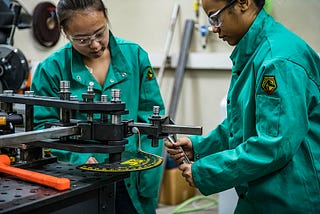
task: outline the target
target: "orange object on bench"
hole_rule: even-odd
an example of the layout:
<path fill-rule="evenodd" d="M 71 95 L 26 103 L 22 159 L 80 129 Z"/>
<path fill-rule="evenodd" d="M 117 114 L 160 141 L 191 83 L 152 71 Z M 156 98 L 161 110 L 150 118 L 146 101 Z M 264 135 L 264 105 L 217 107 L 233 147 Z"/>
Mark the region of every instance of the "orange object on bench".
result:
<path fill-rule="evenodd" d="M 22 179 L 40 184 L 51 187 L 60 191 L 70 189 L 70 180 L 66 178 L 61 178 L 36 172 L 19 168 L 10 166 L 10 158 L 6 155 L 0 155 L 0 172 L 15 176 Z"/>

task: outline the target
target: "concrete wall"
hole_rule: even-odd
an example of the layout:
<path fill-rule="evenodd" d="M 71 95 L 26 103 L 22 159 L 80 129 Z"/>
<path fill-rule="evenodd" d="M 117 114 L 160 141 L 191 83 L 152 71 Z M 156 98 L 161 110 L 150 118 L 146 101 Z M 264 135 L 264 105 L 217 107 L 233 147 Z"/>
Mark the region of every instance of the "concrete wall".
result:
<path fill-rule="evenodd" d="M 199 25 L 207 24 L 207 19 L 201 8 L 199 17 L 197 20 L 193 8 L 193 0 L 104 0 L 108 8 L 112 31 L 118 36 L 140 43 L 149 53 L 152 62 L 156 70 L 161 64 L 171 16 L 175 4 L 180 4 L 180 11 L 173 37 L 170 54 L 172 58 L 172 68 L 166 70 L 161 87 L 162 93 L 167 105 L 169 104 L 173 84 L 174 70 L 179 53 L 185 20 L 190 19 L 197 21 Z M 202 38 L 199 32 L 196 28 L 193 34 L 191 46 L 190 60 L 186 71 L 175 121 L 177 124 L 190 125 L 203 125 L 205 133 L 216 126 L 220 120 L 220 101 L 225 95 L 228 89 L 230 74 L 230 62 L 228 57 L 232 49 L 226 43 L 219 41 L 216 35 L 212 34 L 208 34 L 206 50 L 202 48 Z M 273 16 L 304 39 L 318 52 L 320 52 L 320 24 L 319 20 L 320 0 L 278 0 L 273 2 Z M 67 41 L 62 34 L 59 44 L 52 48 L 46 48 L 42 47 L 34 40 L 30 29 L 18 30 L 16 33 L 14 46 L 20 49 L 33 64 L 35 64 L 43 59 Z M 36 0 L 20 0 L 21 4 L 32 14 L 33 9 L 38 3 L 44 1 Z"/>

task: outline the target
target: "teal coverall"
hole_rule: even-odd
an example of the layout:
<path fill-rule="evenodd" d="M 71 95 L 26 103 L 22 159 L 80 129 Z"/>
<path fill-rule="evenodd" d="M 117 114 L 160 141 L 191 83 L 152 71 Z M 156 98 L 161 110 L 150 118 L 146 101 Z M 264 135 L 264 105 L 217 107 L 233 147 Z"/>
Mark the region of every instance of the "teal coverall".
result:
<path fill-rule="evenodd" d="M 248 31 L 236 46 L 231 55 L 231 59 L 233 64 L 231 82 L 227 97 L 227 118 L 206 136 L 190 136 L 193 144 L 195 162 L 192 166 L 192 173 L 195 184 L 203 194 L 208 195 L 235 187 L 239 198 L 235 213 L 320 213 L 320 89 L 320 60 L 318 54 L 311 49 L 304 41 L 277 22 L 262 9 Z"/>
<path fill-rule="evenodd" d="M 140 46 L 134 43 L 117 38 L 110 32 L 110 37 L 109 46 L 111 54 L 111 61 L 107 76 L 103 87 L 98 83 L 85 66 L 79 53 L 74 49 L 70 43 L 66 44 L 63 48 L 54 53 L 38 65 L 33 77 L 31 89 L 37 95 L 53 97 L 59 97 L 60 85 L 60 80 L 66 80 L 70 81 L 71 89 L 70 87 L 71 96 L 77 96 L 81 101 L 83 93 L 87 92 L 88 85 L 93 85 L 95 96 L 95 100 L 99 100 L 102 94 L 107 95 L 111 100 L 111 89 L 120 89 L 121 93 L 121 101 L 125 103 L 126 107 L 129 111 L 129 114 L 123 115 L 122 119 L 132 119 L 136 122 L 150 123 L 148 119 L 153 113 L 153 106 L 160 106 L 160 115 L 164 115 L 164 105 L 156 79 L 147 54 Z M 158 195 L 162 171 L 162 167 L 161 166 L 148 170 L 130 173 L 130 178 L 124 180 L 129 194 L 138 213 L 144 213 L 148 214 L 155 210 L 158 200 Z M 90 156 L 95 157 L 99 162 L 103 162 L 107 155 L 102 153 L 96 154 L 80 153 L 58 150 L 52 150 L 52 153 L 58 157 L 58 160 L 69 162 L 76 164 L 84 164 Z M 36 106 L 34 112 L 34 120 L 36 129 L 43 128 L 44 122 L 55 121 L 59 120 L 59 110 L 51 107 L 46 107 Z M 141 135 L 141 146 L 142 150 L 161 156 L 163 144 L 161 140 L 158 147 L 152 147 L 151 140 L 145 135 Z M 138 137 L 135 135 L 128 138 L 130 142 L 125 146 L 127 151 L 137 151 L 137 143 Z M 77 119 L 86 119 L 86 115 L 78 115 Z"/>

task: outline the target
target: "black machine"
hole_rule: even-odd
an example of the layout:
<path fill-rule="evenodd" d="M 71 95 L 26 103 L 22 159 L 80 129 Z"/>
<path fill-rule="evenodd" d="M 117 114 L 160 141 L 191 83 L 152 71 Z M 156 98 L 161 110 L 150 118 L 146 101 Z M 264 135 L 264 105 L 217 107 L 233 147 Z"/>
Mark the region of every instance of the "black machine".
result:
<path fill-rule="evenodd" d="M 27 13 L 19 3 L 18 1 L 12 0 L 0 0 L 0 18 L 1 16 L 0 23 L 0 44 L 4 44 L 13 45 L 14 43 L 14 36 L 16 28 L 21 29 L 26 29 L 31 28 L 31 25 L 32 19 L 31 15 Z"/>
<path fill-rule="evenodd" d="M 31 17 L 28 13 L 22 12 L 22 7 L 18 2 L 14 1 L 10 1 L 0 0 L 0 93 L 4 90 L 14 90 L 16 93 L 23 85 L 28 77 L 29 70 L 29 66 L 27 61 L 23 53 L 17 48 L 13 47 L 14 40 L 13 40 L 16 28 L 21 29 L 31 28 Z"/>
<path fill-rule="evenodd" d="M 61 192 L 42 185 L 35 185 L 29 182 L 1 173 L 1 160 L 0 164 L 0 213 L 23 213 L 27 212 L 38 213 L 72 213 L 86 209 L 90 209 L 94 213 L 114 213 L 114 188 L 115 182 L 128 177 L 130 172 L 142 170 L 147 170 L 160 165 L 162 161 L 161 157 L 142 151 L 139 143 L 138 150 L 134 152 L 124 151 L 124 147 L 127 142 L 127 137 L 136 134 L 145 134 L 152 139 L 152 146 L 159 146 L 159 140 L 175 134 L 202 134 L 202 127 L 181 126 L 173 124 L 170 118 L 159 115 L 159 107 L 153 106 L 153 114 L 149 118 L 150 123 L 138 123 L 131 120 L 124 120 L 120 117 L 128 112 L 120 98 L 120 91 L 115 89 L 110 100 L 106 96 L 102 96 L 100 101 L 93 101 L 94 95 L 92 87 L 88 87 L 87 93 L 83 94 L 81 100 L 73 98 L 69 91 L 69 81 L 62 81 L 60 85 L 60 98 L 42 97 L 34 96 L 31 90 L 22 95 L 13 93 L 10 89 L 0 95 L 0 105 L 2 114 L 0 114 L 0 130 L 4 134 L 0 136 L 0 152 L 9 156 L 13 166 L 47 174 L 69 178 L 71 182 L 70 188 Z M 104 163 L 94 164 L 75 165 L 58 162 L 56 158 L 45 152 L 47 148 L 54 148 L 85 153 L 108 153 L 109 157 Z M 53 107 L 60 109 L 60 117 L 59 121 L 45 124 L 47 128 L 41 130 L 33 130 L 33 117 L 34 105 Z M 21 116 L 14 111 L 13 104 L 25 104 L 25 117 L 22 122 Z M 84 121 L 76 120 L 73 116 L 77 112 L 85 113 L 88 118 Z M 18 132 L 15 128 L 24 122 L 24 130 Z M 93 115 L 99 115 L 98 119 L 94 119 Z M 2 125 L 1 121 L 6 121 Z"/>
<path fill-rule="evenodd" d="M 3 90 L 13 90 L 18 93 L 19 89 L 23 88 L 23 85 L 28 78 L 29 68 L 28 63 L 25 57 L 21 51 L 20 50 L 9 45 L 0 44 L 0 92 L 3 92 Z"/>

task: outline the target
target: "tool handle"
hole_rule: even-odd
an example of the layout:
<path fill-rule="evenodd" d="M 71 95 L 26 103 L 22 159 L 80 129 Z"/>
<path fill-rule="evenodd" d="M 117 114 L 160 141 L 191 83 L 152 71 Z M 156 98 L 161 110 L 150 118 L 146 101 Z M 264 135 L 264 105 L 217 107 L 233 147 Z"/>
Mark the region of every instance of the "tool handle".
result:
<path fill-rule="evenodd" d="M 0 155 L 0 172 L 4 173 L 18 177 L 18 178 L 48 186 L 61 191 L 64 190 L 70 189 L 70 180 L 66 178 L 61 178 L 36 172 L 19 168 L 10 166 L 8 164 L 8 160 L 10 161 L 9 157 L 5 155 Z"/>
<path fill-rule="evenodd" d="M 183 163 L 191 164 L 191 162 L 188 157 L 184 150 L 183 150 L 181 146 L 179 146 L 179 150 L 180 149 L 183 151 L 184 157 Z M 166 138 L 173 144 L 177 143 L 176 142 L 173 136 L 170 135 Z"/>

